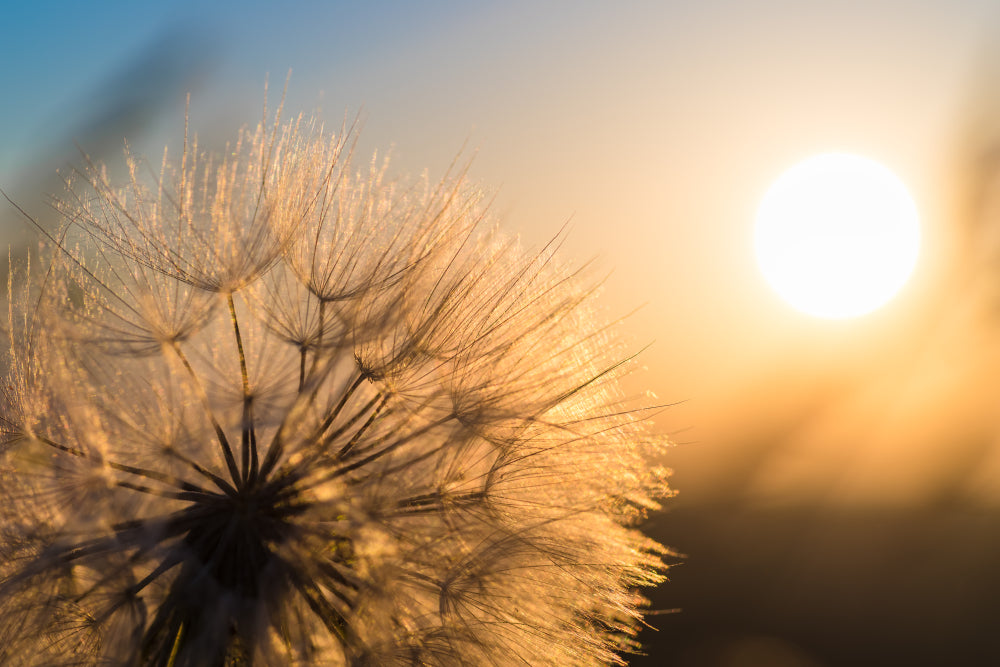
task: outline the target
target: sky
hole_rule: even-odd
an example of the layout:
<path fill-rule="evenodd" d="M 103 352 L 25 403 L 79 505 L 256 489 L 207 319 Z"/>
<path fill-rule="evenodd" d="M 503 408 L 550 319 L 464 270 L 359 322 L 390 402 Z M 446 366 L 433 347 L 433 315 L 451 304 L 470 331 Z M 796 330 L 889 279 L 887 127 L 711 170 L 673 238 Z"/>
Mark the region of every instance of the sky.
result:
<path fill-rule="evenodd" d="M 321 114 L 330 123 L 361 119 L 360 151 L 389 151 L 398 170 L 441 175 L 456 155 L 474 157 L 469 175 L 495 194 L 494 214 L 529 247 L 540 247 L 568 223 L 567 259 L 592 260 L 606 279 L 604 300 L 610 316 L 632 312 L 623 328 L 645 367 L 628 381 L 673 406 L 656 417 L 655 427 L 678 442 L 666 463 L 675 469 L 676 513 L 735 506 L 768 513 L 809 506 L 914 513 L 946 502 L 993 512 L 1000 504 L 1000 450 L 991 383 L 998 366 L 995 276 L 996 246 L 990 185 L 1000 131 L 999 59 L 1000 13 L 987 0 L 797 2 L 790 0 L 680 0 L 672 2 L 302 2 L 291 4 L 226 1 L 214 3 L 17 3 L 5 8 L 6 37 L 0 44 L 0 187 L 34 213 L 45 210 L 40 191 L 58 188 L 52 175 L 87 152 L 113 162 L 124 139 L 152 156 L 181 140 L 188 92 L 192 128 L 209 138 L 260 118 L 267 78 L 273 106 L 288 76 L 287 111 Z M 785 169 L 810 155 L 830 151 L 856 152 L 889 166 L 909 188 L 920 213 L 924 241 L 914 276 L 890 303 L 867 316 L 837 321 L 818 319 L 792 309 L 769 288 L 756 266 L 752 248 L 754 215 L 764 191 Z M 681 552 L 702 544 L 696 531 L 679 535 Z M 0 215 L 13 240 L 21 223 L 7 210 Z"/>

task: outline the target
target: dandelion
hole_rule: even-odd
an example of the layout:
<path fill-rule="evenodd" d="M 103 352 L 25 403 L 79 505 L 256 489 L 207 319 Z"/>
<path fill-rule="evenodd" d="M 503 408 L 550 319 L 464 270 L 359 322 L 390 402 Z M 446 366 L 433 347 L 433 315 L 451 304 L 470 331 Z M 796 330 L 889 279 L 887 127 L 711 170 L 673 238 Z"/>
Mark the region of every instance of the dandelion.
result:
<path fill-rule="evenodd" d="M 530 255 L 488 225 L 481 195 L 460 175 L 412 183 L 388 180 L 383 161 L 358 170 L 351 161 L 350 132 L 332 135 L 303 118 L 242 131 L 220 158 L 187 141 L 178 164 L 165 155 L 158 173 L 127 154 L 128 176 L 118 187 L 100 166 L 87 163 L 57 205 L 66 223 L 43 244 L 44 270 L 22 271 L 9 279 L 9 351 L 0 420 L 0 662 L 6 665 L 616 665 L 633 649 L 644 601 L 637 589 L 662 581 L 664 550 L 633 527 L 666 491 L 663 473 L 648 461 L 659 446 L 617 384 L 630 364 L 610 325 L 599 325 L 592 286 L 556 262 L 554 245 Z"/>

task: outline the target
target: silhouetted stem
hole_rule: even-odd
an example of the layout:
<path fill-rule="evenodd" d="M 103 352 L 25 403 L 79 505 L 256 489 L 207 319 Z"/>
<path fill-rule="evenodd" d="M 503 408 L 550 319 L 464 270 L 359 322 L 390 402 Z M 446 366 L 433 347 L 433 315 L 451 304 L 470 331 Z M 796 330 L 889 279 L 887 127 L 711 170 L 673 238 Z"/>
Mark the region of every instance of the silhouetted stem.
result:
<path fill-rule="evenodd" d="M 258 462 L 257 461 L 256 440 L 254 428 L 251 404 L 251 398 L 245 352 L 236 312 L 233 294 L 230 292 L 227 296 L 227 302 L 232 323 L 239 357 L 243 396 L 243 420 L 241 432 L 241 477 L 244 486 L 256 475 Z"/>
<path fill-rule="evenodd" d="M 236 486 L 237 490 L 243 487 L 242 479 L 232 450 L 224 431 L 211 410 L 206 392 L 193 368 L 176 341 L 172 347 L 184 367 L 191 378 L 195 391 L 199 398 L 214 429 L 225 459 L 231 478 Z"/>

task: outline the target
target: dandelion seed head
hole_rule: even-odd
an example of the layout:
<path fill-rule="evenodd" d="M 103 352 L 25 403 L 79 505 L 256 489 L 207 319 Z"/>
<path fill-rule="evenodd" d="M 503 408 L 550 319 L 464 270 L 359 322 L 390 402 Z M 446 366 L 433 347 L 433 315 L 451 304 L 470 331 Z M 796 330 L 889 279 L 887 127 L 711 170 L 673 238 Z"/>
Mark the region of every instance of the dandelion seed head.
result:
<path fill-rule="evenodd" d="M 580 273 L 559 263 L 554 244 L 530 254 L 489 224 L 483 197 L 459 171 L 435 183 L 392 180 L 381 158 L 357 168 L 349 132 L 330 133 L 313 120 L 299 118 L 242 131 L 220 156 L 206 153 L 189 137 L 178 160 L 166 156 L 154 171 L 126 151 L 127 179 L 116 185 L 102 166 L 86 162 L 57 204 L 66 224 L 46 237 L 43 266 L 10 278 L 9 347 L 0 418 L 0 663 L 15 665 L 298 665 L 621 664 L 634 639 L 644 601 L 637 589 L 662 581 L 664 549 L 633 527 L 667 492 L 664 472 L 651 465 L 663 444 L 649 434 L 641 410 L 618 386 L 631 360 L 611 325 L 602 324 L 594 289 Z"/>

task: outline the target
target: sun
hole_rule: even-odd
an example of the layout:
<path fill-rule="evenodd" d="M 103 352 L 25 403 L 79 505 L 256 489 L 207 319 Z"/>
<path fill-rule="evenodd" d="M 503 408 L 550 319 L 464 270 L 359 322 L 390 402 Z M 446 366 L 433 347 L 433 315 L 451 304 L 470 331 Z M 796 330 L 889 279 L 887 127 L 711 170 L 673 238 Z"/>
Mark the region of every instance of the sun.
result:
<path fill-rule="evenodd" d="M 905 283 L 914 269 L 920 247 L 920 227 L 916 205 L 904 185 L 889 169 L 870 159 L 845 153 L 827 153 L 814 156 L 794 166 L 779 177 L 766 193 L 758 210 L 755 229 L 755 252 L 761 271 L 777 293 L 798 310 L 823 318 L 849 318 L 873 311 L 891 299 Z"/>

